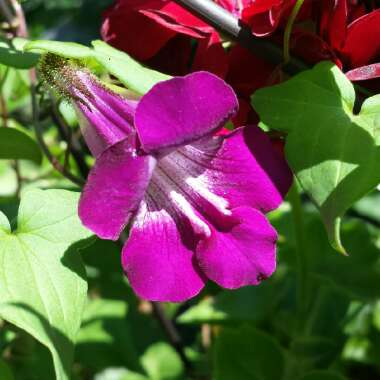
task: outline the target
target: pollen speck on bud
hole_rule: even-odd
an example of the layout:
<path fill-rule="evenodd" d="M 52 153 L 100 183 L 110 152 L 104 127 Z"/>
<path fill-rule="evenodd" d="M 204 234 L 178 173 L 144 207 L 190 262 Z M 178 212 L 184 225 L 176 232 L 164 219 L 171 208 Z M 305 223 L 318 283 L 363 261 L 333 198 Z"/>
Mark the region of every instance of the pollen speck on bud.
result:
<path fill-rule="evenodd" d="M 69 101 L 72 100 L 78 100 L 78 92 L 87 97 L 91 97 L 91 93 L 81 79 L 79 74 L 84 73 L 91 76 L 91 73 L 78 61 L 65 58 L 52 53 L 47 53 L 42 56 L 38 66 L 38 70 L 44 83 L 55 90 L 64 98 Z"/>
<path fill-rule="evenodd" d="M 138 100 L 134 99 L 129 99 L 114 92 L 101 81 L 82 64 L 78 61 L 61 57 L 51 53 L 47 53 L 41 59 L 39 65 L 39 72 L 44 83 L 55 90 L 65 99 L 71 103 L 75 110 L 78 117 L 78 121 L 87 144 L 89 148 L 95 157 L 99 155 L 110 146 L 124 139 L 135 131 L 133 124 L 135 110 L 137 106 Z"/>

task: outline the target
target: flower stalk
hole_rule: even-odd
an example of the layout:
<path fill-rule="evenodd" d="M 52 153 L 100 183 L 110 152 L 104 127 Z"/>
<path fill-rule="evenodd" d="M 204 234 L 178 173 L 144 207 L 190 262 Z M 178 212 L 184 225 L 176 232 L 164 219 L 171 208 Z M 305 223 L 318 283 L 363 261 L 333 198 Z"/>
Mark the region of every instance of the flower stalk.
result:
<path fill-rule="evenodd" d="M 291 205 L 291 209 L 296 242 L 297 264 L 297 300 L 298 322 L 298 327 L 300 330 L 302 323 L 306 320 L 305 316 L 308 304 L 308 292 L 309 292 L 307 280 L 308 276 L 307 275 L 308 268 L 307 261 L 307 247 L 305 239 L 305 231 L 303 210 L 300 195 L 297 187 L 298 185 L 295 180 L 288 194 L 288 199 Z"/>
<path fill-rule="evenodd" d="M 293 25 L 302 6 L 304 2 L 304 0 L 297 0 L 296 4 L 294 6 L 287 22 L 284 34 L 284 39 L 283 43 L 284 49 L 283 48 L 284 58 L 284 64 L 288 64 L 290 61 L 290 39 L 293 27 Z"/>

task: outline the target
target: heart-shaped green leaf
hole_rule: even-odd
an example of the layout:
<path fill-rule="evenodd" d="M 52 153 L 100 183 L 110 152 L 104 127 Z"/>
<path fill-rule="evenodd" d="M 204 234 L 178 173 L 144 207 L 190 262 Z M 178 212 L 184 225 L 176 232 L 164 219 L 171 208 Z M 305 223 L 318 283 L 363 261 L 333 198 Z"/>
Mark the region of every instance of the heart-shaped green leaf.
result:
<path fill-rule="evenodd" d="M 69 380 L 73 356 L 75 338 L 79 328 L 86 300 L 87 283 L 85 277 L 85 271 L 80 257 L 72 244 L 90 236 L 89 232 L 82 226 L 77 214 L 77 205 L 79 194 L 62 190 L 29 190 L 22 198 L 19 210 L 17 231 L 12 233 L 7 218 L 0 211 L 0 317 L 25 330 L 47 347 L 52 353 L 57 380 Z"/>
<path fill-rule="evenodd" d="M 33 139 L 23 132 L 19 130 L 12 128 L 0 128 L 0 159 L 25 159 L 33 161 L 38 164 L 42 161 L 42 157 L 41 151 L 38 145 Z"/>
<path fill-rule="evenodd" d="M 328 232 L 330 241 L 335 248 L 341 252 L 345 252 L 340 240 L 340 221 L 346 210 L 355 202 L 375 187 L 380 181 L 380 95 L 369 98 L 363 104 L 359 114 L 354 114 L 355 92 L 352 84 L 336 66 L 329 62 L 322 62 L 310 70 L 304 72 L 281 84 L 257 91 L 252 98 L 253 105 L 260 116 L 261 122 L 271 129 L 287 132 L 286 156 L 303 189 L 307 192 L 319 208 Z"/>

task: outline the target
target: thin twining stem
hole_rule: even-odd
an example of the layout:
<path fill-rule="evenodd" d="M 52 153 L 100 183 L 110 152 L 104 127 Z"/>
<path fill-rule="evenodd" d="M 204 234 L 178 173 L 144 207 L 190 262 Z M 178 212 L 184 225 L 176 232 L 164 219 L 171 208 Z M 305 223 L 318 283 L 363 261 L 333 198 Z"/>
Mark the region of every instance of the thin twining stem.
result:
<path fill-rule="evenodd" d="M 84 181 L 80 178 L 74 175 L 64 167 L 50 151 L 49 147 L 45 143 L 42 130 L 39 121 L 39 110 L 37 98 L 36 89 L 34 85 L 31 85 L 31 96 L 33 116 L 33 124 L 35 131 L 37 140 L 44 154 L 47 158 L 53 167 L 65 177 L 75 184 L 79 186 L 84 186 Z"/>

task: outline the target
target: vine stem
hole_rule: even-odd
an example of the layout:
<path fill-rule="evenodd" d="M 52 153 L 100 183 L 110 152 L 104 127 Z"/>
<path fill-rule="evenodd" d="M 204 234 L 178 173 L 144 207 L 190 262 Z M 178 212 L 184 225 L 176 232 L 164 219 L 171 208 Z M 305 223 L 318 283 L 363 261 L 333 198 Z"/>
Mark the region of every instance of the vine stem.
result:
<path fill-rule="evenodd" d="M 290 60 L 290 40 L 291 34 L 293 27 L 293 25 L 300 10 L 304 2 L 304 0 L 297 0 L 297 1 L 293 8 L 288 20 L 287 21 L 286 27 L 284 33 L 283 48 L 284 60 L 284 64 L 286 64 L 291 61 Z"/>
<path fill-rule="evenodd" d="M 57 127 L 59 133 L 62 139 L 67 142 L 68 146 L 67 152 L 72 155 L 76 163 L 80 173 L 83 178 L 87 178 L 89 172 L 89 168 L 83 156 L 82 152 L 82 148 L 79 142 L 73 138 L 71 130 L 64 119 L 59 110 L 59 107 L 57 101 L 52 93 L 50 91 L 50 98 L 52 105 L 52 109 L 51 116 L 53 121 Z"/>
<path fill-rule="evenodd" d="M 171 320 L 166 316 L 165 311 L 162 305 L 158 302 L 151 302 L 154 314 L 161 325 L 172 347 L 176 350 L 182 361 L 187 371 L 191 370 L 191 364 L 187 358 L 185 354 L 182 339 L 177 329 L 172 320 Z"/>
<path fill-rule="evenodd" d="M 37 140 L 43 152 L 54 168 L 58 171 L 65 177 L 77 185 L 81 187 L 84 183 L 84 181 L 70 173 L 53 155 L 44 141 L 43 134 L 39 121 L 39 110 L 36 92 L 36 78 L 35 69 L 30 69 L 30 79 L 31 85 L 30 87 L 34 129 L 35 131 Z M 21 6 L 17 0 L 0 0 L 0 11 L 8 20 L 11 24 L 15 20 L 17 20 L 17 27 L 12 36 L 27 37 L 28 35 L 28 30 L 23 11 Z M 21 188 L 21 177 L 17 161 L 14 166 L 18 181 L 18 186 L 17 193 L 19 193 Z M 6 126 L 7 113 L 2 111 L 2 115 L 5 125 Z M 0 89 L 1 89 L 6 78 L 7 71 L 4 77 L 0 81 Z M 5 101 L 0 95 L 0 102 L 5 108 Z"/>
<path fill-rule="evenodd" d="M 307 276 L 308 265 L 307 260 L 307 246 L 305 238 L 305 230 L 304 217 L 301 199 L 298 189 L 296 180 L 295 180 L 288 194 L 288 199 L 291 205 L 291 209 L 296 242 L 297 264 L 297 300 L 298 328 L 301 329 L 307 309 L 308 303 L 308 295 L 309 291 L 308 287 Z"/>
<path fill-rule="evenodd" d="M 72 182 L 80 187 L 84 185 L 84 181 L 80 178 L 75 176 L 64 167 L 50 151 L 49 147 L 46 145 L 40 123 L 39 122 L 39 111 L 37 98 L 35 85 L 31 84 L 32 113 L 33 111 L 33 124 L 35 131 L 37 140 L 43 152 L 54 168 L 61 173 L 61 174 Z"/>

